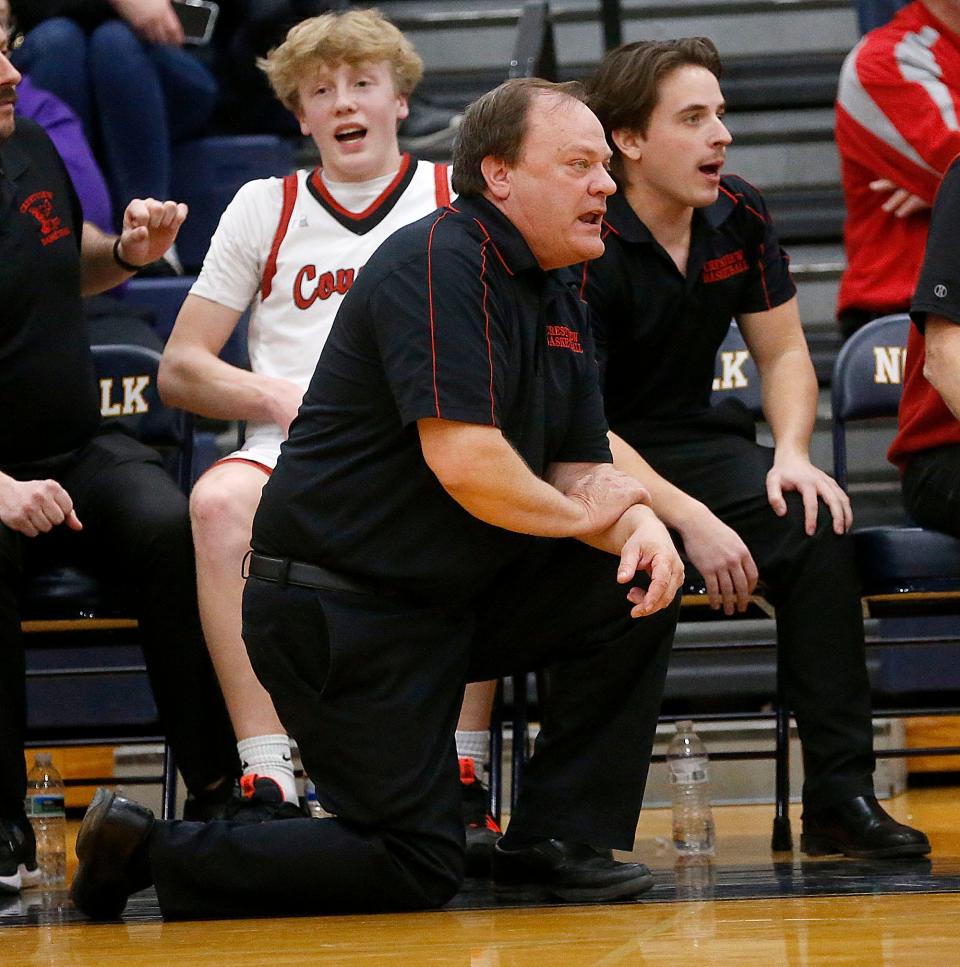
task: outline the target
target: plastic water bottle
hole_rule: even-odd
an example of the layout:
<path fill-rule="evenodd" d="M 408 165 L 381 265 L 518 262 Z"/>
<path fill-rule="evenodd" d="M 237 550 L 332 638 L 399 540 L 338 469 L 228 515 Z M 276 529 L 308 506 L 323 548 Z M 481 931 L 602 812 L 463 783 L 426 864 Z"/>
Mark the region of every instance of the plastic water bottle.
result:
<path fill-rule="evenodd" d="M 319 818 L 321 813 L 321 808 L 317 796 L 315 784 L 309 777 L 305 777 L 304 782 L 304 797 L 308 814 L 312 817 Z"/>
<path fill-rule="evenodd" d="M 40 885 L 44 888 L 57 888 L 65 885 L 66 858 L 65 827 L 65 787 L 61 776 L 52 764 L 50 753 L 37 753 L 33 767 L 27 776 L 27 793 L 25 808 L 36 838 L 37 860 L 41 876 Z"/>
<path fill-rule="evenodd" d="M 318 800 L 317 791 L 314 783 L 309 777 L 305 777 L 304 784 L 304 797 L 308 813 L 312 818 L 329 818 L 331 815 Z"/>
<path fill-rule="evenodd" d="M 667 761 L 669 769 L 673 803 L 672 836 L 675 848 L 682 855 L 713 855 L 715 847 L 715 831 L 711 808 L 708 757 L 704 744 L 694 732 L 692 721 L 685 720 L 677 723 L 676 732 L 667 749 Z"/>

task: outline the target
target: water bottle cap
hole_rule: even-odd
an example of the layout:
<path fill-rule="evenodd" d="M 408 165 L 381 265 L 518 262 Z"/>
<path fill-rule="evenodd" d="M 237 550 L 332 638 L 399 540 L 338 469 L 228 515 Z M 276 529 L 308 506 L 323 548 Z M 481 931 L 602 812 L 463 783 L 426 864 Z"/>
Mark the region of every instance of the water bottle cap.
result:
<path fill-rule="evenodd" d="M 676 723 L 676 728 L 677 732 L 688 732 L 693 730 L 693 726 L 694 724 L 692 720 L 681 720 Z"/>
<path fill-rule="evenodd" d="M 37 753 L 35 759 L 35 764 L 39 766 L 52 766 L 52 755 L 49 753 Z"/>

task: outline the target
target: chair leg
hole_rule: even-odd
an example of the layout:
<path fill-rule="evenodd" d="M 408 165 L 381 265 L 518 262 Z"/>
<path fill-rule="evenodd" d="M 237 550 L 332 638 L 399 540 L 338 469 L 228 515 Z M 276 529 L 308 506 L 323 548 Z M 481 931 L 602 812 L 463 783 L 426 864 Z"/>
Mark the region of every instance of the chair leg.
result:
<path fill-rule="evenodd" d="M 162 819 L 167 820 L 175 818 L 177 793 L 177 772 L 175 760 L 171 747 L 165 741 L 164 746 L 164 756 L 162 790 Z"/>
<path fill-rule="evenodd" d="M 511 771 L 511 813 L 516 805 L 528 753 L 527 692 L 527 674 L 523 672 L 512 676 L 513 689 L 512 736 L 513 737 Z"/>
<path fill-rule="evenodd" d="M 789 758 L 790 746 L 789 724 L 790 720 L 790 709 L 787 701 L 782 668 L 783 664 L 778 653 L 776 679 L 775 746 L 775 815 L 772 834 L 771 849 L 778 852 L 793 851 L 792 836 L 789 814 L 790 786 Z"/>
<path fill-rule="evenodd" d="M 489 812 L 496 822 L 500 824 L 502 807 L 503 771 L 503 679 L 498 684 L 491 715 L 490 730 L 489 791 Z"/>

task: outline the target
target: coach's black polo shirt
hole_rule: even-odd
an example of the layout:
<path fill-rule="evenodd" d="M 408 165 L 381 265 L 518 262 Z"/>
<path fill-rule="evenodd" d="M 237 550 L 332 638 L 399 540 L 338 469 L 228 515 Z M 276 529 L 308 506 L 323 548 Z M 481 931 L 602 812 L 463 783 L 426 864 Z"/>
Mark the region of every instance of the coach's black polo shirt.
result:
<path fill-rule="evenodd" d="M 499 210 L 482 198 L 462 199 L 396 232 L 375 252 L 344 299 L 274 474 L 266 485 L 254 525 L 253 546 L 257 551 L 322 565 L 432 598 L 462 599 L 476 594 L 495 573 L 524 550 L 531 538 L 486 524 L 469 515 L 444 491 L 422 458 L 416 420 L 431 417 L 498 427 L 538 477 L 554 461 L 610 462 L 595 356 L 578 291 L 555 273 L 542 271 L 522 236 Z"/>
<path fill-rule="evenodd" d="M 724 176 L 716 203 L 694 211 L 687 274 L 683 275 L 620 193 L 609 199 L 603 234 L 605 255 L 583 266 L 582 282 L 604 371 L 604 397 L 609 425 L 636 447 L 700 435 L 704 419 L 710 420 L 710 400 L 716 353 L 734 316 L 771 309 L 789 300 L 796 291 L 789 273 L 787 256 L 780 248 L 761 193 L 740 178 Z"/>
<path fill-rule="evenodd" d="M 82 218 L 79 202 L 63 163 L 46 134 L 33 122 L 17 117 L 15 132 L 0 148 L 0 384 L 0 469 L 65 453 L 82 445 L 96 432 L 100 419 L 95 376 L 80 292 L 80 250 Z"/>

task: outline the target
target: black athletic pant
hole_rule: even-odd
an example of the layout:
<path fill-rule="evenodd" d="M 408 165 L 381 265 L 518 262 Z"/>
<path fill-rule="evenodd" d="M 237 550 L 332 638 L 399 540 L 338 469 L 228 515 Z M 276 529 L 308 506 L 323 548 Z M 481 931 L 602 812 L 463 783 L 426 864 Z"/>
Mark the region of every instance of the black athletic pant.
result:
<path fill-rule="evenodd" d="M 918 453 L 910 458 L 904 468 L 902 484 L 905 507 L 913 519 L 921 526 L 938 530 L 960 537 L 960 445 L 951 445 Z"/>
<path fill-rule="evenodd" d="M 227 823 L 158 823 L 150 841 L 150 859 L 162 911 L 166 917 L 254 916 L 275 913 L 414 909 L 441 905 L 455 892 L 463 876 L 464 833 L 454 736 L 465 680 L 483 680 L 526 669 L 548 667 L 551 683 L 540 732 L 509 831 L 524 840 L 555 837 L 604 847 L 631 849 L 644 788 L 676 618 L 676 607 L 640 620 L 630 618 L 625 586 L 616 584 L 617 559 L 573 541 L 539 541 L 530 556 L 469 602 L 454 606 L 281 585 L 250 577 L 244 596 L 244 636 L 255 671 L 271 694 L 284 725 L 295 739 L 323 803 L 338 818 L 289 820 L 244 827 Z"/>
<path fill-rule="evenodd" d="M 163 468 L 157 453 L 121 433 L 108 431 L 68 458 L 6 471 L 19 479 L 57 479 L 70 495 L 84 530 L 73 533 L 63 525 L 35 538 L 28 538 L 0 523 L 0 815 L 16 815 L 23 807 L 25 780 L 23 748 L 26 719 L 24 642 L 21 637 L 18 598 L 22 577 L 42 562 L 81 563 L 129 584 L 131 607 L 139 622 L 148 673 L 163 726 L 188 786 L 195 794 L 220 778 L 240 773 L 233 733 L 204 642 L 197 612 L 194 557 L 186 498 Z"/>
<path fill-rule="evenodd" d="M 713 433 L 695 441 L 642 448 L 641 453 L 660 475 L 709 507 L 724 522 L 737 532 L 755 559 L 765 595 L 776 607 L 780 660 L 785 662 L 787 697 L 794 711 L 802 744 L 805 776 L 803 800 L 806 807 L 822 807 L 873 792 L 872 721 L 858 582 L 851 539 L 833 534 L 831 514 L 821 502 L 815 535 L 805 535 L 802 501 L 796 493 L 786 493 L 788 515 L 778 518 L 768 503 L 764 479 L 773 463 L 773 450 L 731 433 Z"/>

